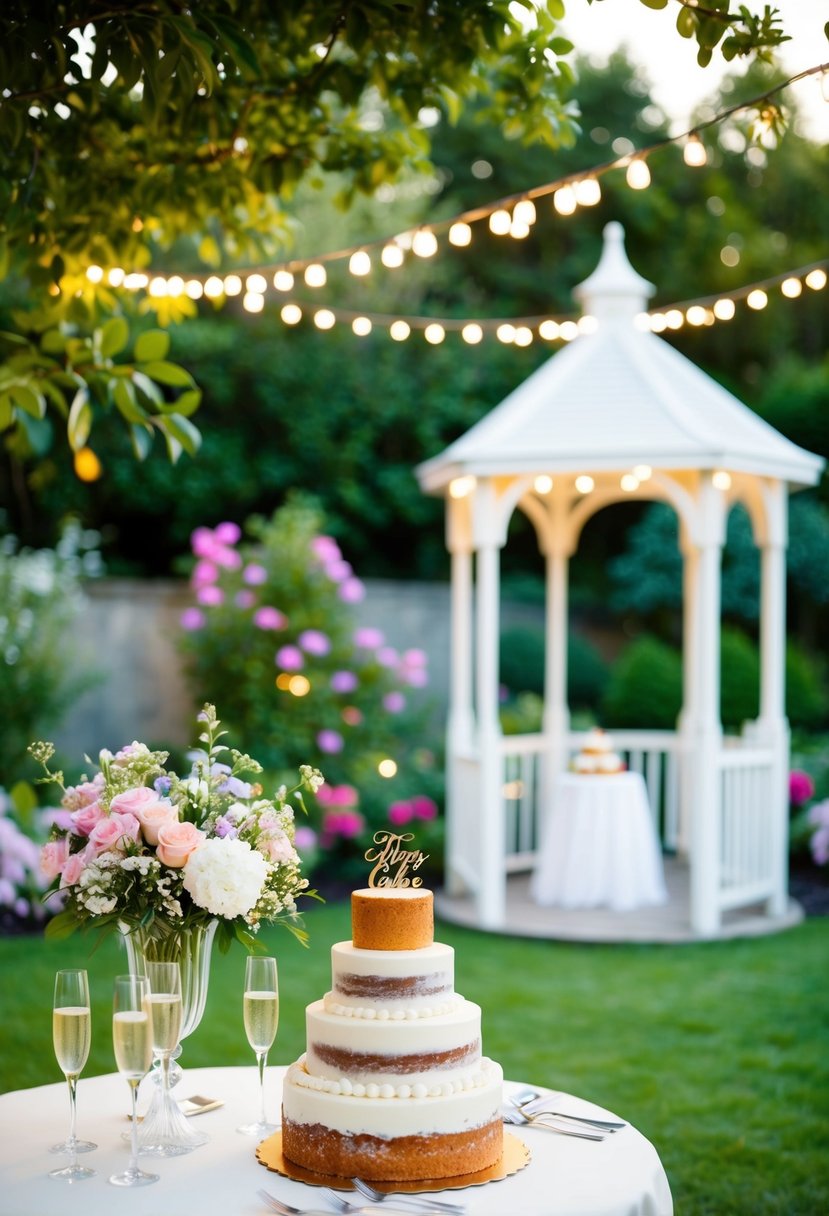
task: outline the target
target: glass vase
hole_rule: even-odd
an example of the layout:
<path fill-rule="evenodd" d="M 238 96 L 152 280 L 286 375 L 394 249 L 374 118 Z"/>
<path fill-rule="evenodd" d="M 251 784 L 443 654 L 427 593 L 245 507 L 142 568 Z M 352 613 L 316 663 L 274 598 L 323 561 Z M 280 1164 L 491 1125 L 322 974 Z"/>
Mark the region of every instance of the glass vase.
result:
<path fill-rule="evenodd" d="M 179 963 L 181 975 L 182 1015 L 179 1043 L 172 1054 L 168 1089 L 162 1085 L 161 1071 L 157 1060 L 150 1075 L 154 1083 L 152 1101 L 138 1132 L 139 1150 L 142 1155 L 166 1157 L 182 1155 L 208 1142 L 209 1136 L 195 1129 L 184 1115 L 171 1091 L 181 1078 L 182 1071 L 176 1060 L 181 1053 L 181 1041 L 198 1027 L 204 1011 L 208 989 L 211 951 L 218 921 L 214 919 L 208 922 L 198 923 L 173 931 L 163 930 L 155 923 L 150 929 L 121 927 L 124 938 L 131 974 L 145 975 L 145 961 L 171 961 Z"/>

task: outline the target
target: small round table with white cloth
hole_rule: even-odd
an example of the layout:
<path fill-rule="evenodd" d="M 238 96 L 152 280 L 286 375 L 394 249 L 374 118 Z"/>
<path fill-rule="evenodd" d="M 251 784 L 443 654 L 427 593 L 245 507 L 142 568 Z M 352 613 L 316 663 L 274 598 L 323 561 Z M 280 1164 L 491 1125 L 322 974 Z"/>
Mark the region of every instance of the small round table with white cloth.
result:
<path fill-rule="evenodd" d="M 48 1146 L 65 1137 L 68 1125 L 68 1096 L 66 1082 L 0 1095 L 0 1210 L 4 1216 L 219 1216 L 265 1216 L 268 1210 L 255 1192 L 262 1187 L 297 1208 L 325 1209 L 329 1206 L 320 1190 L 267 1170 L 255 1159 L 255 1142 L 234 1129 L 258 1113 L 258 1076 L 254 1065 L 248 1067 L 185 1069 L 182 1096 L 200 1095 L 223 1100 L 222 1108 L 198 1116 L 198 1126 L 209 1134 L 211 1142 L 187 1155 L 169 1159 L 141 1158 L 142 1164 L 160 1175 L 159 1183 L 128 1190 L 109 1186 L 107 1177 L 126 1168 L 129 1147 L 120 1137 L 128 1125 L 128 1086 L 117 1073 L 83 1079 L 78 1084 L 78 1135 L 95 1141 L 99 1148 L 81 1159 L 98 1173 L 88 1181 L 68 1184 L 50 1179 L 47 1172 L 64 1159 L 49 1155 Z M 463 1190 L 438 1192 L 435 1197 L 465 1202 L 468 1216 L 672 1216 L 673 1206 L 667 1178 L 654 1146 L 631 1125 L 599 1142 L 576 1139 L 536 1128 L 510 1128 L 532 1151 L 531 1163 L 510 1178 Z M 284 1067 L 266 1070 L 267 1112 L 278 1120 Z M 603 1109 L 570 1095 L 557 1095 L 557 1108 L 601 1118 L 615 1117 Z M 517 1092 L 527 1085 L 505 1082 L 506 1092 Z"/>
<path fill-rule="evenodd" d="M 550 907 L 575 908 L 606 907 L 618 911 L 667 902 L 660 851 L 650 811 L 645 783 L 637 771 L 608 775 L 563 774 L 555 781 L 548 818 L 543 826 L 541 847 L 531 882 L 531 896 L 537 904 Z"/>

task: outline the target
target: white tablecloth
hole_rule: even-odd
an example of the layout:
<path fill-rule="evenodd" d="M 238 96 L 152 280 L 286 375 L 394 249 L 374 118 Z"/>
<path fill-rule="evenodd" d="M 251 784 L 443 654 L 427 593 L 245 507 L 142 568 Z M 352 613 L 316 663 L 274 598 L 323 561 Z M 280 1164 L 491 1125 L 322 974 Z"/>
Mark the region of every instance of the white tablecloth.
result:
<path fill-rule="evenodd" d="M 81 1079 L 78 1088 L 78 1135 L 98 1143 L 98 1150 L 84 1155 L 81 1161 L 97 1170 L 97 1177 L 72 1185 L 50 1179 L 47 1172 L 66 1159 L 48 1154 L 48 1146 L 65 1137 L 68 1126 L 68 1096 L 66 1082 L 0 1095 L 0 1211 L 3 1216 L 265 1216 L 267 1210 L 255 1194 L 261 1186 L 297 1207 L 327 1208 L 321 1191 L 266 1170 L 254 1159 L 255 1142 L 236 1133 L 236 1126 L 258 1115 L 258 1080 L 254 1064 L 247 1068 L 185 1069 L 182 1097 L 197 1094 L 224 1099 L 224 1107 L 197 1117 L 199 1129 L 211 1135 L 210 1143 L 185 1156 L 165 1160 L 141 1158 L 143 1166 L 162 1176 L 152 1187 L 119 1190 L 107 1184 L 107 1176 L 126 1167 L 129 1149 L 119 1136 L 127 1128 L 128 1088 L 117 1074 Z M 631 1126 L 600 1142 L 583 1141 L 531 1128 L 510 1128 L 530 1146 L 533 1159 L 525 1169 L 505 1180 L 460 1192 L 441 1191 L 443 1198 L 464 1198 L 469 1216 L 671 1216 L 673 1208 L 668 1181 L 654 1147 Z M 266 1083 L 268 1113 L 278 1121 L 284 1067 L 268 1068 Z M 608 1117 L 605 1111 L 575 1097 L 562 1096 L 563 1110 Z M 525 1084 L 506 1082 L 507 1090 L 526 1088 Z"/>
<path fill-rule="evenodd" d="M 531 887 L 532 898 L 540 905 L 570 908 L 608 907 L 620 911 L 667 901 L 659 847 L 649 809 L 646 786 L 640 773 L 627 772 L 613 775 L 561 775 L 556 782 Z"/>

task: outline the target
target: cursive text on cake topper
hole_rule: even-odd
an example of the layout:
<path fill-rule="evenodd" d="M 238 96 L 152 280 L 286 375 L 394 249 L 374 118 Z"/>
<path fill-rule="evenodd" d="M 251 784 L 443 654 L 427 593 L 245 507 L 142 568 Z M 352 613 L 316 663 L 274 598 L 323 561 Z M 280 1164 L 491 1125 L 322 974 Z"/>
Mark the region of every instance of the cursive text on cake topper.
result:
<path fill-rule="evenodd" d="M 373 839 L 376 849 L 369 848 L 364 855 L 366 861 L 374 864 L 368 880 L 369 887 L 417 888 L 422 885 L 422 877 L 410 872 L 417 871 L 428 856 L 420 851 L 407 849 L 403 846 L 414 839 L 413 833 L 397 834 L 385 830 L 375 832 Z"/>

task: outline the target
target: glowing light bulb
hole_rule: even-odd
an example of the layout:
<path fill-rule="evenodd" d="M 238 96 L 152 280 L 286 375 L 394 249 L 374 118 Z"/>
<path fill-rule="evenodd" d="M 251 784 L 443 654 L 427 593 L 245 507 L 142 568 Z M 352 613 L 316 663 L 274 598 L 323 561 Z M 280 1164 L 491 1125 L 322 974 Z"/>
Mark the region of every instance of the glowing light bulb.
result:
<path fill-rule="evenodd" d="M 424 331 L 424 336 L 427 342 L 434 345 L 442 343 L 445 338 L 445 330 L 443 326 L 438 323 L 432 323 L 427 325 Z"/>
<path fill-rule="evenodd" d="M 328 309 L 321 309 L 315 312 L 313 319 L 315 326 L 321 330 L 328 330 L 332 328 L 336 321 L 335 313 Z"/>
<path fill-rule="evenodd" d="M 148 289 L 149 295 L 154 298 L 162 298 L 167 296 L 168 292 L 168 287 L 166 279 L 160 276 L 156 276 L 149 282 Z"/>
<path fill-rule="evenodd" d="M 469 224 L 462 222 L 456 222 L 451 225 L 448 235 L 449 242 L 456 247 L 464 247 L 471 245 L 472 235 L 472 230 Z"/>
<path fill-rule="evenodd" d="M 370 273 L 371 269 L 371 260 L 369 254 L 364 250 L 359 250 L 352 254 L 349 263 L 349 270 L 352 275 L 359 276 L 364 276 Z"/>
<path fill-rule="evenodd" d="M 297 304 L 287 304 L 282 307 L 280 315 L 284 323 L 290 325 L 295 325 L 299 323 L 302 318 L 302 310 Z"/>
<path fill-rule="evenodd" d="M 291 674 L 285 672 L 281 672 L 276 676 L 275 681 L 276 687 L 283 691 L 287 691 L 289 690 L 292 678 Z"/>
<path fill-rule="evenodd" d="M 385 758 L 379 762 L 377 767 L 379 775 L 389 779 L 394 777 L 398 770 L 397 762 L 390 758 Z"/>
<path fill-rule="evenodd" d="M 189 279 L 185 286 L 185 290 L 188 297 L 193 300 L 201 299 L 204 294 L 204 286 L 199 279 Z"/>
<path fill-rule="evenodd" d="M 184 280 L 177 275 L 170 278 L 167 285 L 168 291 L 168 295 L 172 298 L 176 298 L 183 294 L 185 287 Z"/>
<path fill-rule="evenodd" d="M 530 199 L 522 199 L 517 202 L 513 210 L 512 220 L 514 224 L 519 223 L 530 226 L 536 222 L 537 214 L 534 202 Z"/>
<path fill-rule="evenodd" d="M 546 341 L 551 341 L 556 340 L 559 336 L 559 325 L 553 319 L 545 319 L 539 326 L 539 336 Z"/>
<path fill-rule="evenodd" d="M 761 310 L 767 306 L 768 298 L 766 292 L 761 289 L 755 289 L 750 292 L 746 298 L 747 305 L 754 310 Z"/>
<path fill-rule="evenodd" d="M 791 277 L 784 280 L 781 285 L 781 291 L 783 295 L 789 298 L 795 298 L 801 295 L 802 291 L 802 282 L 797 278 Z"/>
<path fill-rule="evenodd" d="M 651 466 L 644 464 L 634 466 L 632 472 L 639 482 L 648 480 L 652 475 L 652 470 Z"/>
<path fill-rule="evenodd" d="M 403 264 L 405 255 L 403 249 L 399 245 L 391 243 L 384 246 L 381 252 L 381 261 L 384 266 L 388 268 L 398 268 Z"/>
<path fill-rule="evenodd" d="M 258 313 L 263 310 L 265 301 L 263 295 L 257 292 L 247 291 L 242 299 L 243 308 L 250 313 Z"/>
<path fill-rule="evenodd" d="M 665 315 L 665 319 L 667 327 L 673 330 L 677 330 L 681 328 L 684 323 L 684 315 L 679 309 L 670 309 Z"/>
<path fill-rule="evenodd" d="M 363 316 L 358 316 L 352 322 L 352 331 L 357 336 L 366 336 L 371 333 L 373 327 L 370 318 Z"/>
<path fill-rule="evenodd" d="M 239 295 L 242 290 L 242 283 L 241 278 L 237 275 L 233 274 L 225 277 L 224 282 L 224 293 L 229 297 L 233 297 Z"/>
<path fill-rule="evenodd" d="M 686 165 L 690 167 L 703 167 L 707 162 L 707 152 L 705 146 L 695 133 L 689 136 L 683 150 L 683 158 Z"/>
<path fill-rule="evenodd" d="M 512 343 L 515 338 L 515 327 L 509 323 L 505 323 L 498 326 L 496 330 L 496 336 L 498 340 L 506 344 Z"/>
<path fill-rule="evenodd" d="M 640 312 L 635 315 L 634 320 L 634 325 L 636 329 L 642 332 L 649 332 L 652 330 L 651 319 L 650 315 L 645 312 Z"/>
<path fill-rule="evenodd" d="M 417 231 L 412 239 L 412 251 L 417 257 L 427 258 L 432 256 L 438 251 L 438 242 L 434 233 L 429 229 L 421 229 Z"/>
<path fill-rule="evenodd" d="M 519 326 L 515 328 L 514 342 L 516 346 L 523 347 L 527 347 L 533 342 L 533 334 L 531 329 L 526 326 Z"/>
<path fill-rule="evenodd" d="M 458 499 L 466 497 L 475 489 L 476 483 L 475 476 L 467 475 L 452 480 L 449 485 L 449 493 L 451 498 Z"/>
<path fill-rule="evenodd" d="M 506 209 L 497 209 L 490 214 L 489 221 L 489 228 L 494 235 L 505 235 L 509 233 L 512 222 L 510 214 Z"/>
<path fill-rule="evenodd" d="M 483 337 L 483 331 L 481 326 L 476 323 L 469 323 L 464 325 L 461 331 L 461 335 L 463 339 L 467 344 L 474 345 L 480 343 Z"/>
<path fill-rule="evenodd" d="M 651 184 L 651 175 L 646 161 L 640 157 L 635 157 L 630 163 L 627 168 L 626 175 L 626 180 L 629 187 L 636 190 L 646 189 Z"/>
<path fill-rule="evenodd" d="M 736 307 L 734 301 L 729 298 L 723 298 L 716 301 L 713 307 L 714 316 L 719 320 L 729 320 L 733 318 L 736 311 Z"/>
<path fill-rule="evenodd" d="M 207 298 L 212 299 L 216 299 L 224 294 L 224 284 L 222 279 L 217 276 L 209 276 L 204 285 L 204 293 Z"/>
<path fill-rule="evenodd" d="M 410 336 L 411 328 L 408 323 L 402 320 L 396 320 L 391 325 L 389 331 L 391 338 L 396 341 L 404 341 Z"/>
<path fill-rule="evenodd" d="M 324 266 L 319 263 L 311 263 L 305 268 L 304 275 L 304 280 L 307 286 L 314 288 L 318 288 L 324 286 L 327 281 L 327 273 Z"/>
<path fill-rule="evenodd" d="M 594 489 L 595 485 L 594 479 L 588 475 L 578 475 L 575 480 L 575 487 L 578 492 L 582 494 L 586 494 L 590 492 Z"/>
<path fill-rule="evenodd" d="M 821 268 L 816 268 L 808 273 L 805 277 L 805 282 L 808 287 L 813 290 L 821 290 L 826 286 L 827 280 L 827 276 L 826 271 Z"/>
<path fill-rule="evenodd" d="M 89 281 L 93 283 L 98 283 L 102 281 L 104 276 L 104 271 L 102 267 L 93 264 L 87 267 L 86 276 Z"/>
<path fill-rule="evenodd" d="M 509 235 L 514 239 L 524 239 L 530 234 L 530 226 L 526 223 L 513 220 L 509 230 Z"/>
<path fill-rule="evenodd" d="M 569 185 L 564 185 L 555 191 L 553 197 L 553 203 L 556 211 L 562 215 L 570 215 L 574 213 L 577 207 L 577 201 L 575 190 Z"/>
<path fill-rule="evenodd" d="M 264 276 L 259 273 L 254 273 L 247 277 L 245 285 L 248 292 L 254 293 L 259 295 L 263 295 L 267 289 L 267 282 Z"/>
<path fill-rule="evenodd" d="M 568 342 L 573 340 L 579 336 L 579 332 L 578 325 L 570 319 L 561 323 L 559 327 L 559 335 L 562 340 Z"/>
<path fill-rule="evenodd" d="M 295 674 L 290 677 L 288 685 L 288 690 L 293 696 L 301 697 L 307 694 L 311 688 L 310 682 L 306 676 L 299 674 Z"/>
<path fill-rule="evenodd" d="M 628 492 L 633 492 L 639 488 L 639 481 L 634 473 L 624 473 L 620 479 L 620 486 L 623 491 Z"/>
<path fill-rule="evenodd" d="M 553 488 L 553 478 L 548 475 L 538 475 L 534 481 L 534 490 L 540 495 L 547 495 Z"/>
<path fill-rule="evenodd" d="M 579 332 L 583 334 L 590 334 L 594 333 L 598 330 L 599 324 L 598 319 L 594 316 L 590 314 L 584 314 L 577 323 Z"/>
<path fill-rule="evenodd" d="M 111 286 L 116 287 L 120 286 L 124 283 L 125 277 L 125 271 L 119 267 L 114 267 L 109 270 L 107 274 L 107 281 Z"/>
<path fill-rule="evenodd" d="M 686 311 L 686 319 L 689 324 L 696 327 L 704 325 L 706 318 L 706 311 L 704 307 L 697 305 L 692 305 Z"/>
<path fill-rule="evenodd" d="M 273 282 L 274 288 L 282 292 L 287 292 L 293 289 L 294 283 L 294 276 L 291 272 L 284 270 L 277 270 L 274 275 Z"/>
<path fill-rule="evenodd" d="M 650 328 L 653 333 L 662 333 L 667 327 L 667 322 L 664 314 L 659 312 L 650 315 Z"/>
<path fill-rule="evenodd" d="M 720 490 L 725 491 L 729 489 L 732 483 L 731 475 L 726 470 L 716 470 L 712 475 L 712 483 L 714 487 Z"/>
<path fill-rule="evenodd" d="M 139 290 L 148 286 L 149 278 L 146 274 L 139 272 L 134 272 L 125 276 L 124 283 L 124 287 L 130 290 Z"/>
<path fill-rule="evenodd" d="M 588 177 L 574 183 L 573 188 L 577 203 L 582 206 L 593 206 L 598 204 L 601 200 L 601 187 L 598 179 L 593 177 Z"/>

